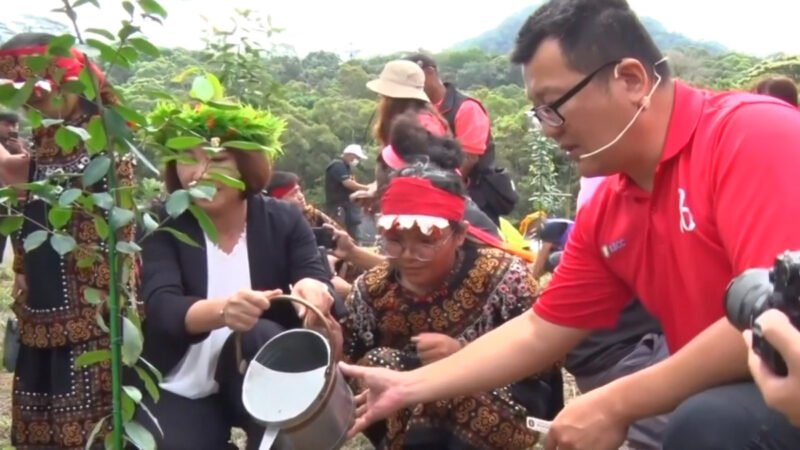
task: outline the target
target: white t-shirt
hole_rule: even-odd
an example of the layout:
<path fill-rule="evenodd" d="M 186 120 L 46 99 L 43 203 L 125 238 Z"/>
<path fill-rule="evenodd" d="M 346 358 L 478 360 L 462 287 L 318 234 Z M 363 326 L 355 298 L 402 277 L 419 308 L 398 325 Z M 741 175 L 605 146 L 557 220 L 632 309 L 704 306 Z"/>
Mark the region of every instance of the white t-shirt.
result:
<path fill-rule="evenodd" d="M 178 365 L 160 382 L 160 387 L 175 394 L 192 399 L 202 398 L 217 393 L 220 388 L 214 378 L 220 353 L 226 340 L 233 331 L 227 327 L 212 330 L 206 339 L 191 346 Z M 244 232 L 230 254 L 225 253 L 205 236 L 208 281 L 206 298 L 228 297 L 243 288 L 251 289 L 251 284 L 246 235 Z"/>

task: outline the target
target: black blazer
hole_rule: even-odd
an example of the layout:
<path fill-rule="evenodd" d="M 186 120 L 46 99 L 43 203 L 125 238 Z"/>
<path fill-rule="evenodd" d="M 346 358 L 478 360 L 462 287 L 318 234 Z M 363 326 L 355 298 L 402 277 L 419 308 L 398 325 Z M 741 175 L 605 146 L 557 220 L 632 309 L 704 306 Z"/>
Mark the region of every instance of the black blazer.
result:
<path fill-rule="evenodd" d="M 143 240 L 141 294 L 145 307 L 144 335 L 145 339 L 142 357 L 166 374 L 174 368 L 188 350 L 189 346 L 206 338 L 208 333 L 190 335 L 185 328 L 185 317 L 191 305 L 207 296 L 207 263 L 204 235 L 195 218 L 188 212 L 164 224 L 190 236 L 201 247 L 195 247 L 179 241 L 169 232 L 159 230 Z M 288 293 L 290 285 L 304 278 L 314 278 L 331 285 L 321 261 L 314 236 L 309 225 L 298 208 L 288 203 L 259 195 L 248 198 L 247 222 L 246 227 L 251 284 L 254 290 L 281 289 Z M 292 305 L 286 302 L 276 302 L 263 316 L 289 329 L 301 325 Z"/>

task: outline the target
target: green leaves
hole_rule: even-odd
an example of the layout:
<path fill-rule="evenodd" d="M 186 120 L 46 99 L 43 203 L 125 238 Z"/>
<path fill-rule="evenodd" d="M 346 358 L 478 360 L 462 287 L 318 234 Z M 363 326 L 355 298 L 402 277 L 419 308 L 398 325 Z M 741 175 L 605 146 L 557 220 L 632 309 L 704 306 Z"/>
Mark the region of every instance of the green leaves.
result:
<path fill-rule="evenodd" d="M 109 225 L 103 217 L 99 216 L 94 216 L 94 223 L 95 229 L 99 237 L 104 240 L 108 239 L 109 233 Z"/>
<path fill-rule="evenodd" d="M 183 150 L 195 147 L 205 143 L 204 139 L 194 136 L 181 136 L 168 139 L 165 145 L 169 148 L 176 150 Z"/>
<path fill-rule="evenodd" d="M 100 51 L 100 58 L 109 63 L 115 65 L 128 69 L 131 69 L 130 62 L 113 48 L 107 44 L 95 39 L 90 38 L 86 40 L 86 44 Z"/>
<path fill-rule="evenodd" d="M 145 116 L 134 110 L 123 105 L 116 105 L 111 108 L 118 113 L 127 121 L 132 122 L 142 127 L 146 127 L 148 122 Z"/>
<path fill-rule="evenodd" d="M 199 247 L 201 246 L 190 237 L 184 233 L 170 227 L 162 227 L 158 230 L 166 232 L 171 234 L 177 239 L 181 242 L 194 247 Z"/>
<path fill-rule="evenodd" d="M 48 220 L 54 229 L 60 229 L 64 227 L 70 220 L 72 215 L 72 211 L 70 208 L 58 207 L 52 207 L 48 213 Z"/>
<path fill-rule="evenodd" d="M 205 233 L 209 238 L 212 242 L 217 243 L 219 239 L 217 231 L 214 224 L 204 210 L 195 205 L 191 205 L 189 209 L 192 214 L 196 219 Z"/>
<path fill-rule="evenodd" d="M 138 0 L 139 5 L 144 11 L 148 13 L 157 15 L 163 18 L 167 18 L 167 12 L 157 1 L 153 0 Z"/>
<path fill-rule="evenodd" d="M 93 28 L 89 28 L 85 30 L 86 33 L 95 34 L 103 37 L 109 40 L 109 41 L 113 41 L 115 40 L 115 36 L 110 31 L 103 29 Z"/>
<path fill-rule="evenodd" d="M 156 444 L 152 434 L 145 428 L 136 422 L 129 421 L 124 423 L 125 433 L 132 443 L 140 450 L 155 450 Z"/>
<path fill-rule="evenodd" d="M 116 247 L 117 251 L 125 254 L 129 254 L 133 255 L 142 250 L 140 246 L 133 242 L 121 241 L 116 243 Z"/>
<path fill-rule="evenodd" d="M 84 353 L 78 356 L 75 361 L 75 367 L 78 369 L 94 364 L 106 361 L 110 361 L 111 357 L 111 353 L 109 349 L 103 349 L 101 350 L 97 350 Z"/>
<path fill-rule="evenodd" d="M 34 109 L 27 110 L 27 117 L 30 123 L 32 128 L 38 128 L 42 125 L 43 117 L 41 113 Z"/>
<path fill-rule="evenodd" d="M 136 404 L 140 403 L 142 399 L 142 395 L 141 391 L 137 388 L 133 386 L 124 385 L 123 388 L 124 393 L 130 397 Z"/>
<path fill-rule="evenodd" d="M 91 195 L 95 205 L 103 209 L 107 210 L 111 209 L 114 203 L 114 199 L 109 193 L 105 192 L 101 192 L 99 193 L 95 193 Z"/>
<path fill-rule="evenodd" d="M 88 303 L 92 305 L 99 305 L 102 300 L 101 293 L 99 290 L 92 288 L 86 288 L 84 291 L 84 300 Z"/>
<path fill-rule="evenodd" d="M 8 236 L 13 233 L 21 229 L 23 225 L 24 221 L 23 216 L 20 215 L 16 216 L 8 216 L 4 217 L 0 223 L 0 233 L 5 236 Z"/>
<path fill-rule="evenodd" d="M 81 70 L 79 77 L 79 81 L 83 83 L 85 88 L 84 95 L 90 100 L 94 100 L 96 95 L 95 87 L 92 75 L 90 75 L 88 67 Z"/>
<path fill-rule="evenodd" d="M 35 79 L 32 78 L 27 80 L 23 86 L 16 91 L 16 92 L 6 104 L 9 109 L 18 109 L 24 105 L 28 100 L 32 94 L 35 83 Z"/>
<path fill-rule="evenodd" d="M 42 74 L 49 64 L 52 59 L 52 57 L 45 55 L 39 54 L 37 55 L 31 55 L 25 57 L 25 62 L 32 71 L 36 74 Z"/>
<path fill-rule="evenodd" d="M 66 57 L 70 57 L 72 56 L 69 50 L 72 48 L 75 43 L 75 37 L 69 34 L 65 34 L 56 37 L 49 42 L 47 53 L 51 55 L 56 55 Z"/>
<path fill-rule="evenodd" d="M 58 201 L 60 206 L 65 207 L 69 206 L 77 200 L 81 196 L 82 192 L 80 189 L 75 188 L 71 188 L 64 191 L 60 196 Z"/>
<path fill-rule="evenodd" d="M 140 356 L 143 346 L 142 336 L 140 331 L 129 318 L 122 316 L 122 331 L 123 339 L 121 351 L 123 363 L 126 365 L 134 365 Z"/>
<path fill-rule="evenodd" d="M 144 227 L 146 232 L 150 233 L 155 231 L 158 227 L 158 222 L 154 219 L 152 215 L 148 213 L 144 213 L 142 217 Z"/>
<path fill-rule="evenodd" d="M 81 140 L 80 136 L 64 126 L 60 126 L 55 135 L 55 139 L 57 144 L 63 149 L 65 153 L 71 153 L 74 148 L 79 144 Z"/>
<path fill-rule="evenodd" d="M 160 394 L 157 386 L 150 375 L 142 368 L 138 366 L 135 366 L 135 370 L 137 374 L 142 381 L 148 393 L 154 401 L 158 401 L 160 397 Z"/>
<path fill-rule="evenodd" d="M 132 211 L 118 207 L 114 207 L 111 211 L 110 215 L 109 224 L 113 230 L 116 230 L 123 226 L 127 225 L 134 219 L 135 215 Z"/>
<path fill-rule="evenodd" d="M 66 234 L 58 233 L 54 233 L 50 239 L 50 243 L 53 249 L 62 257 L 76 248 L 77 244 L 75 240 L 72 236 Z"/>
<path fill-rule="evenodd" d="M 245 190 L 246 187 L 243 181 L 240 180 L 231 176 L 216 172 L 208 172 L 207 177 L 233 188 L 240 190 Z"/>
<path fill-rule="evenodd" d="M 161 53 L 159 49 L 147 40 L 143 38 L 130 38 L 129 41 L 137 50 L 143 53 L 153 57 L 158 57 Z"/>
<path fill-rule="evenodd" d="M 193 98 L 195 98 L 204 102 L 210 101 L 214 96 L 214 87 L 210 81 L 204 76 L 200 76 L 195 78 L 192 85 L 192 88 L 189 95 Z"/>
<path fill-rule="evenodd" d="M 213 198 L 217 191 L 215 186 L 207 185 L 197 185 L 192 187 L 188 189 L 189 194 L 194 198 L 207 200 L 209 201 L 213 200 Z"/>
<path fill-rule="evenodd" d="M 48 232 L 44 230 L 36 230 L 25 237 L 23 243 L 23 247 L 25 252 L 29 252 L 37 248 L 46 241 L 48 236 Z"/>
<path fill-rule="evenodd" d="M 179 216 L 185 212 L 189 207 L 191 199 L 190 194 L 186 190 L 180 189 L 170 194 L 166 203 L 166 210 L 169 215 L 174 218 Z"/>
<path fill-rule="evenodd" d="M 85 449 L 88 450 L 92 448 L 98 433 L 104 428 L 105 422 L 109 416 L 105 416 L 99 421 L 95 424 L 87 440 L 87 443 Z"/>
<path fill-rule="evenodd" d="M 84 188 L 88 188 L 103 178 L 108 172 L 111 165 L 111 161 L 107 156 L 103 155 L 95 158 L 88 164 L 84 170 L 82 177 L 82 181 Z"/>
<path fill-rule="evenodd" d="M 102 119 L 99 117 L 93 117 L 87 127 L 90 138 L 85 141 L 90 155 L 93 155 L 105 149 L 107 143 L 107 139 L 105 130 Z"/>

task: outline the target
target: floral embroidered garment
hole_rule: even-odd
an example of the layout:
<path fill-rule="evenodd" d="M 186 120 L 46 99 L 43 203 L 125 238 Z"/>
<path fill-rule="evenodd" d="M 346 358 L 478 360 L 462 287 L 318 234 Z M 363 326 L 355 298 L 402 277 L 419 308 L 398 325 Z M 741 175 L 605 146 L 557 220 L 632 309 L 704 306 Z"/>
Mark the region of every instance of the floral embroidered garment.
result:
<path fill-rule="evenodd" d="M 75 365 L 76 358 L 86 352 L 111 348 L 109 338 L 98 322 L 98 314 L 107 321 L 108 313 L 85 301 L 84 292 L 90 288 L 105 292 L 109 291 L 110 271 L 105 244 L 98 234 L 93 216 L 76 207 L 72 209 L 71 219 L 63 231 L 77 241 L 76 249 L 61 257 L 47 242 L 25 254 L 21 244 L 24 237 L 41 228 L 40 224 L 46 224 L 52 207 L 34 194 L 30 194 L 23 207 L 27 219 L 15 241 L 15 272 L 26 275 L 28 294 L 15 299 L 13 309 L 19 321 L 21 346 L 14 381 L 12 424 L 12 443 L 19 449 L 83 449 L 95 423 L 111 413 L 111 374 L 108 362 L 77 369 Z M 62 174 L 80 174 L 92 159 L 81 144 L 70 152 L 63 151 L 54 141 L 58 126 L 35 130 L 30 181 L 39 181 Z M 134 185 L 134 168 L 131 159 L 120 159 L 116 164 L 118 183 L 121 187 Z M 60 189 L 81 188 L 80 178 L 64 177 L 58 184 Z M 134 234 L 133 224 L 118 229 L 118 240 L 132 241 Z M 130 275 L 125 291 L 136 293 L 136 276 L 131 266 L 122 270 Z M 64 123 L 85 128 L 93 116 L 86 114 Z M 90 192 L 107 192 L 107 180 L 103 179 L 86 190 Z M 107 420 L 105 430 L 101 432 L 95 442 L 100 448 L 109 425 Z M 91 248 L 100 251 L 101 257 L 91 259 Z"/>
<path fill-rule="evenodd" d="M 404 289 L 396 279 L 396 273 L 385 264 L 365 272 L 357 281 L 346 303 L 349 315 L 342 320 L 345 358 L 362 365 L 387 367 L 396 370 L 411 370 L 421 365 L 411 338 L 423 332 L 443 333 L 466 344 L 528 310 L 537 296 L 537 285 L 522 260 L 495 249 L 478 248 L 468 244 L 463 247 L 456 266 L 441 289 L 422 297 L 418 297 Z M 526 428 L 526 415 L 553 416 L 552 404 L 561 405 L 560 376 L 548 372 L 511 385 L 480 394 L 413 406 L 395 413 L 384 422 L 374 425 L 366 434 L 379 448 L 400 449 L 407 445 L 438 445 L 444 449 L 525 449 L 533 447 L 537 442 L 538 434 Z M 363 386 L 354 386 L 357 393 Z"/>

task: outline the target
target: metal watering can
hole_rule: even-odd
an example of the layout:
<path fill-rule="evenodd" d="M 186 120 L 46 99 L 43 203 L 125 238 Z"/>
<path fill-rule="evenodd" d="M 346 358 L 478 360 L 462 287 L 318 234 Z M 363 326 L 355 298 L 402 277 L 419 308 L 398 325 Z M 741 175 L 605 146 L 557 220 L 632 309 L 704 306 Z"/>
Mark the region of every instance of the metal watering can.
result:
<path fill-rule="evenodd" d="M 355 418 L 355 405 L 353 395 L 338 367 L 331 344 L 334 331 L 327 322 L 322 312 L 304 299 L 291 296 L 277 296 L 270 301 L 291 301 L 307 307 L 307 314 L 316 314 L 326 326 L 327 337 L 316 331 L 306 328 L 288 330 L 270 339 L 257 353 L 246 369 L 242 392 L 244 407 L 253 418 L 267 426 L 258 450 L 269 450 L 274 445 L 279 450 L 337 450 L 343 445 Z M 241 372 L 246 364 L 241 357 L 241 335 L 236 334 L 236 350 Z"/>

